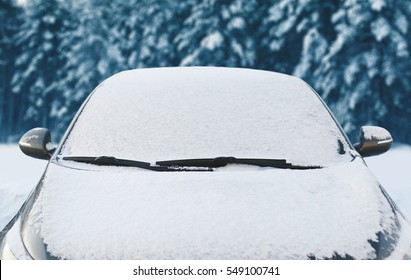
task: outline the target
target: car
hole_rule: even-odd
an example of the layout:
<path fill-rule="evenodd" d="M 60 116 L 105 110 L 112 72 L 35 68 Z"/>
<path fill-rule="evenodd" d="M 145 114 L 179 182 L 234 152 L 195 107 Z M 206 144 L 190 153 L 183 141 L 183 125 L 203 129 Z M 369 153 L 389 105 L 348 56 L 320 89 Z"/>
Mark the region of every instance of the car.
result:
<path fill-rule="evenodd" d="M 19 143 L 21 150 L 29 156 L 49 161 L 43 176 L 18 213 L 0 234 L 0 259 L 294 259 L 405 259 L 411 256 L 411 226 L 365 163 L 363 157 L 378 155 L 390 149 L 393 140 L 389 132 L 383 128 L 374 126 L 361 126 L 358 143 L 353 146 L 325 103 L 313 89 L 299 78 L 274 72 L 248 69 L 211 67 L 173 67 L 131 70 L 118 73 L 101 83 L 85 101 L 57 147 L 52 144 L 50 132 L 47 128 L 34 128 L 23 135 Z"/>

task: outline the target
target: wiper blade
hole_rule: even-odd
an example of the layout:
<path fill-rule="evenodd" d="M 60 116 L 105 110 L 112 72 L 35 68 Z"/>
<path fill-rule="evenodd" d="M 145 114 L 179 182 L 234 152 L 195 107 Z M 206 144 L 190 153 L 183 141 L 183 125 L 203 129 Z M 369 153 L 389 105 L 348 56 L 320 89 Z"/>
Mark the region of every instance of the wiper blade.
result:
<path fill-rule="evenodd" d="M 323 168 L 319 166 L 300 166 L 287 163 L 285 159 L 269 159 L 247 158 L 224 157 L 189 159 L 184 159 L 161 161 L 157 161 L 156 165 L 152 165 L 148 162 L 122 159 L 108 156 L 90 157 L 74 156 L 76 157 L 63 157 L 63 160 L 67 160 L 98 165 L 111 166 L 120 166 L 135 167 L 155 171 L 163 171 L 167 172 L 176 171 L 213 171 L 213 168 L 223 167 L 229 164 L 240 164 L 253 165 L 263 167 L 272 167 L 286 169 L 297 169 L 302 170 Z"/>
<path fill-rule="evenodd" d="M 195 169 L 191 168 L 183 168 L 179 167 L 179 168 L 169 166 L 165 166 L 151 165 L 149 162 L 121 159 L 109 156 L 91 157 L 73 156 L 75 157 L 63 157 L 63 160 L 75 161 L 76 162 L 86 163 L 104 166 L 118 166 L 135 167 L 155 171 L 171 172 L 174 171 L 212 171 L 212 169 L 208 168 Z"/>
<path fill-rule="evenodd" d="M 302 170 L 307 169 L 315 169 L 322 168 L 319 166 L 304 166 L 294 165 L 290 163 L 287 163 L 285 159 L 271 159 L 249 158 L 221 157 L 217 157 L 215 158 L 209 158 L 187 159 L 172 160 L 162 161 L 157 161 L 156 164 L 160 166 L 182 166 L 201 167 L 205 167 L 214 168 L 226 166 L 228 164 L 240 164 L 253 165 L 261 167 L 272 167 L 286 169 L 298 169 Z"/>

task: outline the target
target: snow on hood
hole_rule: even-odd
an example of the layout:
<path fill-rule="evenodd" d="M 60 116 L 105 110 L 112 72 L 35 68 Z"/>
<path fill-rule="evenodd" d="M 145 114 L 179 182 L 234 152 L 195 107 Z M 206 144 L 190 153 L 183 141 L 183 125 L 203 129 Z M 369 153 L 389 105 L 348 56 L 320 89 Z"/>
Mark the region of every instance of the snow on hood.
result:
<path fill-rule="evenodd" d="M 231 156 L 242 158 L 280 158 L 296 164 L 309 165 L 322 165 L 352 159 L 347 152 L 350 148 L 334 121 L 316 94 L 309 88 L 305 82 L 295 77 L 272 72 L 244 69 L 205 67 L 189 67 L 185 68 L 169 68 L 141 69 L 122 72 L 111 77 L 105 81 L 97 88 L 82 112 L 61 151 L 66 156 L 112 156 L 150 162 L 158 160 Z"/>
<path fill-rule="evenodd" d="M 358 159 L 354 162 L 317 170 L 289 170 L 244 166 L 219 168 L 214 172 L 156 172 L 124 167 L 96 167 L 97 171 L 77 170 L 50 163 L 41 191 L 28 217 L 28 222 L 36 228 L 53 255 L 68 259 L 306 259 L 308 255 L 320 258 L 330 258 L 336 253 L 342 256 L 346 254 L 358 259 L 375 258 L 375 253 L 368 240 L 377 240 L 376 233 L 384 229 L 389 232 L 394 230 L 395 216 L 378 186 L 376 179 Z M 78 168 L 94 167 L 90 165 L 77 163 Z"/>

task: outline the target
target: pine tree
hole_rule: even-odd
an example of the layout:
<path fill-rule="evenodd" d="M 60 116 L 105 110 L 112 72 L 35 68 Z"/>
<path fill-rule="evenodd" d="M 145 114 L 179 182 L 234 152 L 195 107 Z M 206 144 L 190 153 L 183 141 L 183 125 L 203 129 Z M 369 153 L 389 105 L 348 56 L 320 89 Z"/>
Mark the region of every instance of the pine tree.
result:
<path fill-rule="evenodd" d="M 177 50 L 181 55 L 181 65 L 206 65 L 240 67 L 251 67 L 255 65 L 255 52 L 253 27 L 258 16 L 255 12 L 257 9 L 258 1 L 234 0 L 221 1 L 215 0 L 204 0 L 192 5 L 192 10 L 190 16 L 185 20 L 183 28 L 180 33 L 176 38 Z"/>
<path fill-rule="evenodd" d="M 0 22 L 0 141 L 8 141 L 10 136 L 15 134 L 13 122 L 14 121 L 18 106 L 18 101 L 11 90 L 11 81 L 14 71 L 14 58 L 17 53 L 17 47 L 15 43 L 14 36 L 18 29 L 20 24 L 20 10 L 16 5 L 14 0 L 0 0 L 0 18 L 2 19 Z"/>
<path fill-rule="evenodd" d="M 25 20 L 21 28 L 16 37 L 16 42 L 21 52 L 16 60 L 16 71 L 13 77 L 12 84 L 14 93 L 19 96 L 20 105 L 22 109 L 16 117 L 15 115 L 16 130 L 20 132 L 28 128 L 35 126 L 43 126 L 53 128 L 50 122 L 49 113 L 51 110 L 51 105 L 58 94 L 58 90 L 56 82 L 56 73 L 62 63 L 62 59 L 58 52 L 61 39 L 61 33 L 65 12 L 61 10 L 57 0 L 41 1 L 43 0 L 32 0 L 27 2 Z"/>
<path fill-rule="evenodd" d="M 101 81 L 110 76 L 123 69 L 121 66 L 124 62 L 119 50 L 119 46 L 114 43 L 113 34 L 109 25 L 111 15 L 115 13 L 112 9 L 116 2 L 110 1 L 95 1 L 67 1 L 63 4 L 69 12 L 65 17 L 69 19 L 66 25 L 65 34 L 62 38 L 59 48 L 59 52 L 64 56 L 63 63 L 57 73 L 57 80 L 58 87 L 61 92 L 60 96 L 52 110 L 52 117 L 59 119 L 56 131 L 60 137 L 84 100 Z"/>
<path fill-rule="evenodd" d="M 141 41 L 138 50 L 140 55 L 130 58 L 130 61 L 134 61 L 133 65 L 139 68 L 144 67 L 155 67 L 174 66 L 178 65 L 178 60 L 176 56 L 176 45 L 174 42 L 175 37 L 180 33 L 188 8 L 192 3 L 189 1 L 164 1 L 151 0 L 143 2 L 145 4 L 140 6 L 140 12 L 142 21 L 141 36 Z"/>
<path fill-rule="evenodd" d="M 179 30 L 178 25 L 180 24 L 178 7 L 183 4 L 178 1 L 164 1 L 150 0 L 142 1 L 136 0 L 128 1 L 120 0 L 115 3 L 111 9 L 112 14 L 107 23 L 110 28 L 112 39 L 111 43 L 115 45 L 119 48 L 123 62 L 122 67 L 129 69 L 148 67 L 154 67 L 169 66 L 173 64 L 174 46 L 172 41 L 176 34 Z"/>
<path fill-rule="evenodd" d="M 409 5 L 402 1 L 390 0 L 372 0 L 368 1 L 356 0 L 342 1 L 341 8 L 332 15 L 332 21 L 338 35 L 329 47 L 326 54 L 322 56 L 321 62 L 310 78 L 314 87 L 319 91 L 328 102 L 347 132 L 355 139 L 358 130 L 361 125 L 370 124 L 380 125 L 388 128 L 398 140 L 409 141 L 411 134 L 411 129 L 404 128 L 411 116 L 411 71 L 410 48 L 410 26 L 409 19 L 411 15 Z"/>
<path fill-rule="evenodd" d="M 127 1 L 122 0 L 113 2 L 113 5 L 110 5 L 111 15 L 106 20 L 106 24 L 110 30 L 110 38 L 111 44 L 115 44 L 118 48 L 119 53 L 122 58 L 121 67 L 128 69 L 137 68 L 139 64 L 139 60 L 141 49 L 141 45 L 143 42 L 142 38 L 143 30 L 145 25 L 144 18 L 145 11 L 143 11 L 145 1 L 133 0 Z"/>
<path fill-rule="evenodd" d="M 309 0 L 305 1 L 293 0 L 284 0 L 280 1 L 272 1 L 263 19 L 258 49 L 258 65 L 262 68 L 290 74 L 294 74 L 298 76 L 306 76 L 317 64 L 326 50 L 329 43 L 335 38 L 335 32 L 330 26 L 331 13 L 335 11 L 338 5 L 338 0 L 325 1 Z"/>

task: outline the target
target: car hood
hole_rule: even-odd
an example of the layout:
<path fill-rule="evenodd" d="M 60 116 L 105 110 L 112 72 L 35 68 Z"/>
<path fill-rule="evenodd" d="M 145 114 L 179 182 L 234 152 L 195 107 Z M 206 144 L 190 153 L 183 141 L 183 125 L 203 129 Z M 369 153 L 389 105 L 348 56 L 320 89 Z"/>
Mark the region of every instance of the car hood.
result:
<path fill-rule="evenodd" d="M 375 246 L 381 239 L 396 235 L 398 223 L 396 215 L 376 179 L 359 158 L 353 162 L 315 170 L 288 170 L 236 165 L 218 169 L 214 172 L 157 172 L 125 167 L 99 167 L 86 164 L 74 163 L 69 167 L 54 163 L 50 164 L 25 223 L 35 230 L 44 241 L 50 254 L 62 259 L 296 259 L 319 258 L 345 258 L 368 259 L 377 257 Z"/>

